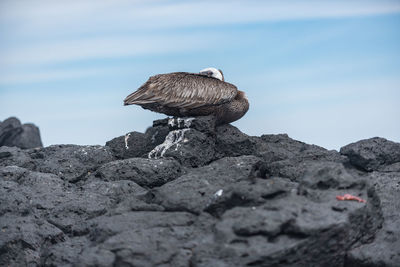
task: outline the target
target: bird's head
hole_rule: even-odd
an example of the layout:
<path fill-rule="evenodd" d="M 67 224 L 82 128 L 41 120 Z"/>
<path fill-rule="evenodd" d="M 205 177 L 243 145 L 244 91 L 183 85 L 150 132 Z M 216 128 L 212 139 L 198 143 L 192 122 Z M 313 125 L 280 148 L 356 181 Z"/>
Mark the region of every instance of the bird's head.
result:
<path fill-rule="evenodd" d="M 215 78 L 220 80 L 223 81 L 224 81 L 224 77 L 222 71 L 218 69 L 211 67 L 207 68 L 206 68 L 200 71 L 199 74 L 202 75 Z"/>

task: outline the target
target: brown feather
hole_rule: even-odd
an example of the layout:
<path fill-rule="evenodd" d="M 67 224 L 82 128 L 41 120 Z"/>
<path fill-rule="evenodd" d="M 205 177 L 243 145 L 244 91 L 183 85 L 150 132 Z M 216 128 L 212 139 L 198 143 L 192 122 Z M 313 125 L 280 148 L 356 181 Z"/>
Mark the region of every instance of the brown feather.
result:
<path fill-rule="evenodd" d="M 216 124 L 218 125 L 232 122 L 241 118 L 249 110 L 249 103 L 244 92 L 240 91 L 233 85 L 215 78 L 202 75 L 180 72 L 175 73 L 163 74 L 153 76 L 136 91 L 126 97 L 124 101 L 125 105 L 137 104 L 146 109 L 172 116 L 201 116 L 214 115 L 216 118 Z"/>
<path fill-rule="evenodd" d="M 141 105 L 153 103 L 172 108 L 189 108 L 191 109 L 205 106 L 222 104 L 230 101 L 235 98 L 238 91 L 235 85 L 225 82 L 223 82 L 215 78 L 207 77 L 202 75 L 182 72 L 176 72 L 178 73 L 161 74 L 150 77 L 149 80 L 136 91 L 125 98 L 124 103 L 126 105 L 136 104 Z"/>

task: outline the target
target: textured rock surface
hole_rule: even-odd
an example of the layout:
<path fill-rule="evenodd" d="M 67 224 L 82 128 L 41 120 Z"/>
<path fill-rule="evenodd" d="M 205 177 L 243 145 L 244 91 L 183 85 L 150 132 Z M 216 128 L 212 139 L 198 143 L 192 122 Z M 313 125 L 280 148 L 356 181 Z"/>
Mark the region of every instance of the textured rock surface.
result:
<path fill-rule="evenodd" d="M 41 140 L 39 128 L 33 124 L 27 123 L 29 124 L 22 124 L 18 119 L 14 117 L 10 117 L 2 122 L 0 122 L 0 146 L 18 147 L 23 149 L 39 147 L 43 147 Z"/>
<path fill-rule="evenodd" d="M 246 136 L 233 126 L 225 125 L 215 129 L 213 117 L 157 120 L 144 134 L 135 132 L 111 140 L 104 146 L 59 145 L 42 148 L 24 149 L 6 146 L 0 147 L 0 266 L 328 266 L 400 266 L 400 158 L 400 144 L 378 138 L 363 140 L 342 148 L 340 153 L 294 140 L 285 135 Z M 349 194 L 366 199 L 366 203 L 354 201 L 338 201 L 335 196 Z"/>
<path fill-rule="evenodd" d="M 400 171 L 400 143 L 395 143 L 391 141 L 387 140 L 383 138 L 376 137 L 367 140 L 363 140 L 355 143 L 350 144 L 340 149 L 341 154 L 345 155 L 349 158 L 351 163 L 355 166 L 367 171 L 390 171 L 394 170 L 396 171 Z"/>

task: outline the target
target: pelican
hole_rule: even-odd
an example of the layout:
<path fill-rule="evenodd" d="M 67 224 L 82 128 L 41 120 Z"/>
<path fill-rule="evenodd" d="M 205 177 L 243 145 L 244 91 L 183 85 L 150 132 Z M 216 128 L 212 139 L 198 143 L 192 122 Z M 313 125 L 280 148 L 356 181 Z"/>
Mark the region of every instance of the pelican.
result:
<path fill-rule="evenodd" d="M 134 92 L 127 96 L 124 101 L 124 105 L 130 105 L 135 104 L 152 111 L 165 114 L 171 116 L 181 117 L 214 115 L 216 118 L 216 125 L 226 124 L 240 119 L 249 110 L 249 102 L 244 92 L 237 89 L 235 85 L 225 82 L 222 71 L 211 67 L 202 70 L 198 73 L 179 72 L 155 75 L 150 77 L 147 82 Z"/>

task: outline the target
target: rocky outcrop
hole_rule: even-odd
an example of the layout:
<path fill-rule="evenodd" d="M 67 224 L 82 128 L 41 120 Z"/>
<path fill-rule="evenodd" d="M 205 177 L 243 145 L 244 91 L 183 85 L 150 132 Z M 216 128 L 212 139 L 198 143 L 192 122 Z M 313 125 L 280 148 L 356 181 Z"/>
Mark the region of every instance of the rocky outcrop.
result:
<path fill-rule="evenodd" d="M 346 146 L 341 149 L 341 153 L 347 155 L 353 165 L 360 169 L 359 173 L 372 187 L 380 204 L 380 215 L 382 218 L 382 224 L 380 229 L 375 234 L 374 239 L 350 250 L 346 261 L 349 266 L 400 266 L 400 214 L 399 210 L 400 204 L 400 144 L 389 141 L 383 138 L 376 137 L 367 140 L 363 140 Z"/>
<path fill-rule="evenodd" d="M 400 191 L 399 144 L 380 138 L 364 140 L 342 148 L 340 153 L 294 140 L 285 135 L 248 136 L 229 124 L 215 128 L 213 117 L 157 120 L 145 133 L 132 132 L 107 142 L 106 146 L 59 145 L 42 148 L 24 149 L 6 146 L 0 147 L 0 266 L 278 266 L 398 266 L 400 262 L 400 217 L 398 212 Z M 345 193 L 362 198 L 367 202 L 337 200 Z"/>
<path fill-rule="evenodd" d="M 0 146 L 18 147 L 23 149 L 39 147 L 43 147 L 40 136 L 39 128 L 33 124 L 22 124 L 16 117 L 11 117 L 0 123 Z"/>
<path fill-rule="evenodd" d="M 340 153 L 348 157 L 352 165 L 356 166 L 362 170 L 369 172 L 373 171 L 392 172 L 400 172 L 400 143 L 395 143 L 391 141 L 387 140 L 383 138 L 376 137 L 367 140 L 363 140 L 355 143 L 350 144 L 340 149 Z"/>

